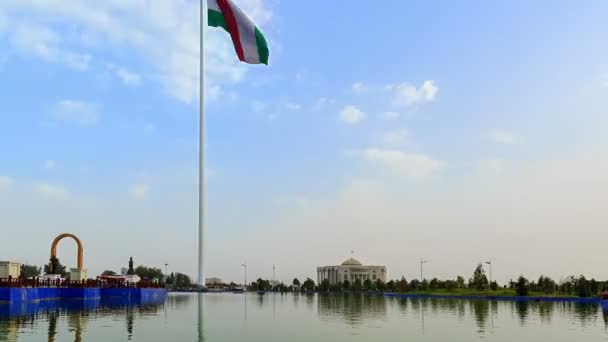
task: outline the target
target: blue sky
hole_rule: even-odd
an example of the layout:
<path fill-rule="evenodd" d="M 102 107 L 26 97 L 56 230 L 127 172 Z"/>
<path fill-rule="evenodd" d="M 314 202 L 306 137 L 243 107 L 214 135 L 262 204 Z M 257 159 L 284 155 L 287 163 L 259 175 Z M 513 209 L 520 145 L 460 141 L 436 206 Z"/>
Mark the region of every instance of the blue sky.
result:
<path fill-rule="evenodd" d="M 418 257 L 430 258 L 430 274 L 446 277 L 470 273 L 478 261 L 492 257 L 497 263 L 495 278 L 505 280 L 523 273 L 538 277 L 540 271 L 555 277 L 581 273 L 608 279 L 597 253 L 603 247 L 597 238 L 607 218 L 604 195 L 608 189 L 605 127 L 608 87 L 607 4 L 599 0 L 579 4 L 563 1 L 510 2 L 386 1 L 371 8 L 369 1 L 285 1 L 241 0 L 236 2 L 255 19 L 270 41 L 270 67 L 238 64 L 226 32 L 210 28 L 207 37 L 207 104 L 208 274 L 239 281 L 242 261 L 247 260 L 252 276 L 270 277 L 273 263 L 283 278 L 314 276 L 315 266 L 340 262 L 352 251 L 365 262 L 387 265 L 392 277 L 416 277 Z M 93 273 L 122 267 L 132 254 L 139 263 L 159 265 L 196 275 L 196 204 L 198 85 L 198 1 L 107 1 L 100 5 L 84 1 L 7 0 L 0 3 L 0 100 L 2 104 L 0 138 L 0 230 L 16 242 L 3 249 L 0 258 L 41 264 L 47 260 L 50 240 L 63 231 L 73 232 L 85 240 L 87 265 Z M 62 255 L 75 253 L 68 242 L 59 249 Z M 577 258 L 564 258 L 564 250 Z"/>

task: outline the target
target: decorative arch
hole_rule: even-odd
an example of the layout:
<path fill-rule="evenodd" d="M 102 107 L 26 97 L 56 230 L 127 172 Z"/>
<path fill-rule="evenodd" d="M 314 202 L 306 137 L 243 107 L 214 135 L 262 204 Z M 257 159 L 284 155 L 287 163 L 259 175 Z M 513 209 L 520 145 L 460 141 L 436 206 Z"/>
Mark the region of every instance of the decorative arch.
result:
<path fill-rule="evenodd" d="M 83 256 L 84 252 L 82 243 L 80 239 L 76 236 L 68 233 L 64 233 L 56 237 L 52 243 L 51 250 L 51 260 L 56 259 L 57 251 L 57 246 L 59 242 L 63 239 L 67 237 L 72 238 L 77 244 L 77 267 L 80 271 L 84 268 L 83 261 Z"/>

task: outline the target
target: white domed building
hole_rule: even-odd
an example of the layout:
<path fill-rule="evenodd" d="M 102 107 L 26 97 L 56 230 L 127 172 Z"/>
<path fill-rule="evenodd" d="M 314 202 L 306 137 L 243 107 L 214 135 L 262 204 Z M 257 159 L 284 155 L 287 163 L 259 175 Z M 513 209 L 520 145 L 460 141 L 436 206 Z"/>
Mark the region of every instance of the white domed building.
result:
<path fill-rule="evenodd" d="M 386 282 L 387 276 L 386 266 L 364 265 L 359 261 L 351 257 L 345 261 L 341 265 L 331 266 L 317 267 L 317 279 L 318 285 L 326 279 L 328 279 L 331 285 L 347 280 L 352 283 L 359 279 L 363 282 L 364 281 L 370 279 L 373 283 L 379 279 L 384 282 Z"/>

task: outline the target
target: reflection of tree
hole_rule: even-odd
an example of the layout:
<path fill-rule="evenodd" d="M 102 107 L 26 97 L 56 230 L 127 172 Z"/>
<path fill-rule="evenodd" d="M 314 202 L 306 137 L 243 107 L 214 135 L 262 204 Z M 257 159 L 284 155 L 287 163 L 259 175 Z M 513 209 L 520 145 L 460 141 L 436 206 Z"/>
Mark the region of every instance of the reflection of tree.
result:
<path fill-rule="evenodd" d="M 539 302 L 538 305 L 538 310 L 541 322 L 545 324 L 550 324 L 552 319 L 553 313 L 555 309 L 555 303 L 553 302 Z"/>
<path fill-rule="evenodd" d="M 606 329 L 608 329 L 608 310 L 603 310 L 603 316 Z"/>
<path fill-rule="evenodd" d="M 589 324 L 593 324 L 593 320 L 595 320 L 597 316 L 598 312 L 598 306 L 594 304 L 582 303 L 574 303 L 574 311 L 575 315 L 578 319 L 583 327 L 587 326 Z"/>
<path fill-rule="evenodd" d="M 478 332 L 482 334 L 486 331 L 486 325 L 489 317 L 490 311 L 490 302 L 487 300 L 472 300 L 470 304 L 471 309 L 475 317 L 476 324 L 478 328 Z"/>
<path fill-rule="evenodd" d="M 135 316 L 135 314 L 134 309 L 131 307 L 127 307 L 126 310 L 126 314 L 127 336 L 128 340 L 132 339 Z"/>
<path fill-rule="evenodd" d="M 520 301 L 516 301 L 515 303 L 515 307 L 521 324 L 524 325 L 526 322 L 527 318 L 529 314 L 529 302 L 524 300 Z"/>
<path fill-rule="evenodd" d="M 55 337 L 57 334 L 57 319 L 58 313 L 55 311 L 51 311 L 53 312 L 49 312 L 48 317 L 49 324 L 48 329 L 48 340 L 49 342 L 53 342 L 55 341 Z"/>
<path fill-rule="evenodd" d="M 343 319 L 347 324 L 358 325 L 362 323 L 363 319 L 368 319 L 385 318 L 387 315 L 386 301 L 383 296 L 373 296 L 356 294 L 334 295 L 317 295 L 317 308 L 319 316 L 323 319 Z"/>

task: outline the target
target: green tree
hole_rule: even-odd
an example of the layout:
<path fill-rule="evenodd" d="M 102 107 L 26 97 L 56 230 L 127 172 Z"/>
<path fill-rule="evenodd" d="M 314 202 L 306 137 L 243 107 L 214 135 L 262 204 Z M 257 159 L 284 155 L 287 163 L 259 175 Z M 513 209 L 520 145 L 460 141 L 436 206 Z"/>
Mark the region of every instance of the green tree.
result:
<path fill-rule="evenodd" d="M 375 283 L 375 290 L 382 292 L 385 291 L 386 287 L 386 285 L 381 279 L 377 279 Z"/>
<path fill-rule="evenodd" d="M 315 290 L 315 283 L 312 279 L 308 278 L 307 278 L 302 285 L 301 288 L 304 291 L 310 292 L 314 292 Z"/>
<path fill-rule="evenodd" d="M 41 268 L 34 265 L 22 265 L 20 275 L 21 273 L 21 277 L 30 278 L 39 276 L 41 272 Z"/>
<path fill-rule="evenodd" d="M 529 284 L 528 280 L 524 277 L 520 276 L 514 286 L 517 294 L 519 296 L 528 296 L 529 292 Z"/>
<path fill-rule="evenodd" d="M 369 279 L 365 279 L 363 283 L 363 289 L 367 291 L 371 290 L 372 288 L 372 281 Z"/>
<path fill-rule="evenodd" d="M 485 274 L 485 269 L 484 271 L 483 266 L 480 262 L 476 268 L 474 272 L 473 276 L 470 282 L 471 287 L 473 287 L 478 290 L 482 290 L 486 288 L 488 285 L 488 280 Z"/>
<path fill-rule="evenodd" d="M 116 272 L 115 272 L 111 270 L 106 270 L 102 272 L 102 275 L 107 276 L 112 276 L 116 275 Z"/>
<path fill-rule="evenodd" d="M 325 278 L 319 285 L 319 292 L 321 292 L 325 293 L 329 292 L 330 288 L 330 284 L 329 279 Z"/>
<path fill-rule="evenodd" d="M 162 271 L 158 268 L 147 267 L 143 265 L 141 265 L 136 268 L 135 269 L 135 274 L 142 278 L 144 278 L 150 280 L 156 279 L 159 280 L 163 279 L 163 275 Z"/>
<path fill-rule="evenodd" d="M 459 288 L 465 288 L 465 281 L 464 277 L 460 276 L 457 276 L 456 282 L 456 286 Z"/>
<path fill-rule="evenodd" d="M 448 290 L 452 290 L 457 287 L 457 282 L 453 280 L 446 280 L 445 283 L 445 288 Z"/>
<path fill-rule="evenodd" d="M 414 291 L 418 291 L 422 289 L 422 284 L 418 279 L 414 279 L 410 281 L 408 288 Z"/>
<path fill-rule="evenodd" d="M 497 291 L 498 289 L 498 285 L 496 281 L 492 281 L 490 284 L 490 289 L 493 291 Z"/>
<path fill-rule="evenodd" d="M 393 280 L 391 280 L 386 283 L 386 290 L 390 291 L 391 292 L 395 291 L 395 281 Z"/>
<path fill-rule="evenodd" d="M 192 287 L 193 285 L 191 279 L 188 275 L 182 273 L 177 273 L 172 274 L 173 278 L 171 282 L 174 288 L 183 289 L 187 289 Z"/>
<path fill-rule="evenodd" d="M 398 281 L 395 284 L 395 290 L 399 292 L 405 292 L 409 290 L 410 286 L 407 281 L 405 277 L 401 276 L 403 277 Z"/>
<path fill-rule="evenodd" d="M 351 284 L 349 280 L 345 280 L 342 285 L 344 290 L 348 291 L 349 290 L 351 289 Z"/>
<path fill-rule="evenodd" d="M 429 287 L 432 289 L 438 289 L 440 287 L 439 284 L 439 279 L 435 277 L 429 283 Z"/>
<path fill-rule="evenodd" d="M 294 278 L 292 282 L 292 283 L 294 287 L 299 288 L 301 284 L 298 278 Z"/>
<path fill-rule="evenodd" d="M 362 282 L 360 278 L 356 278 L 353 285 L 353 290 L 358 291 L 362 290 L 363 286 Z"/>
<path fill-rule="evenodd" d="M 62 265 L 58 259 L 57 262 L 57 269 L 55 270 L 56 274 L 58 274 L 63 278 L 67 278 L 69 277 L 69 273 L 66 269 L 66 266 Z M 50 268 L 50 264 L 46 264 L 44 267 L 44 273 L 47 274 L 48 274 Z"/>

